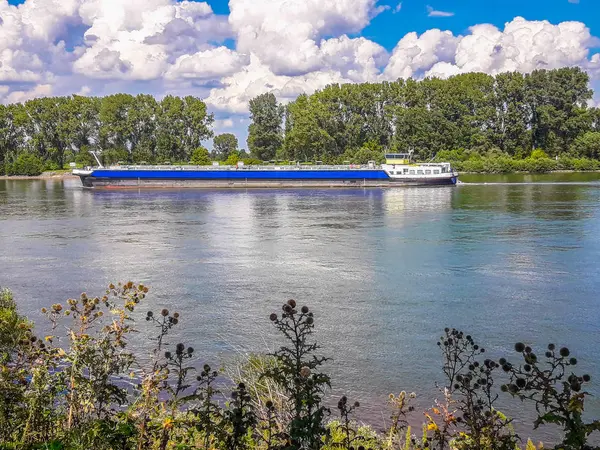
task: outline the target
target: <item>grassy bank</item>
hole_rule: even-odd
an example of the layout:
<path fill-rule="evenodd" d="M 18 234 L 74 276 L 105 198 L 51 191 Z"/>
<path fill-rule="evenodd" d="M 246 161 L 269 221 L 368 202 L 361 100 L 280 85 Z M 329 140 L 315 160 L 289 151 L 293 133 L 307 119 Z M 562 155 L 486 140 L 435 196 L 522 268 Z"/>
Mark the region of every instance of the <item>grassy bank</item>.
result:
<path fill-rule="evenodd" d="M 13 180 L 40 180 L 57 179 L 79 178 L 76 176 L 72 175 L 71 170 L 55 170 L 51 171 L 45 171 L 38 175 L 30 175 L 32 176 L 24 175 L 6 175 L 0 176 L 0 179 Z"/>
<path fill-rule="evenodd" d="M 380 431 L 357 423 L 353 416 L 360 407 L 359 399 L 349 399 L 340 391 L 336 407 L 330 409 L 323 400 L 337 386 L 322 367 L 328 359 L 313 336 L 319 315 L 290 299 L 267 318 L 278 334 L 281 346 L 269 355 L 251 355 L 219 371 L 200 361 L 192 345 L 172 342 L 173 329 L 186 324 L 185 315 L 165 309 L 153 312 L 144 305 L 150 289 L 130 282 L 111 286 L 98 298 L 86 295 L 41 309 L 52 331 L 45 337 L 36 335 L 34 325 L 18 313 L 12 294 L 5 290 L 0 293 L 0 449 L 202 449 L 211 450 L 390 449 L 416 450 L 433 449 L 499 449 L 537 448 L 514 433 L 511 420 L 496 408 L 498 396 L 512 397 L 537 416 L 533 426 L 556 425 L 556 449 L 575 450 L 588 449 L 588 436 L 600 429 L 600 421 L 585 422 L 582 415 L 591 377 L 586 374 L 575 374 L 577 362 L 568 349 L 550 344 L 539 353 L 521 343 L 514 344 L 514 352 L 496 361 L 486 358 L 485 348 L 464 332 L 446 327 L 437 343 L 445 383 L 438 390 L 436 403 L 424 412 L 422 426 L 410 427 L 407 418 L 414 409 L 415 394 L 389 394 L 389 421 Z M 147 322 L 148 343 L 135 353 L 130 347 L 130 335 L 141 331 L 136 324 L 139 319 Z M 143 347 L 150 355 L 138 354 Z"/>
<path fill-rule="evenodd" d="M 556 158 L 549 158 L 542 150 L 535 150 L 526 158 L 516 158 L 501 154 L 492 153 L 485 155 L 462 150 L 442 151 L 436 157 L 436 161 L 444 161 L 451 162 L 454 168 L 460 172 L 469 173 L 490 173 L 494 174 L 505 173 L 547 173 L 557 171 L 574 171 L 579 172 L 600 170 L 600 161 L 594 159 L 573 157 L 564 155 Z"/>

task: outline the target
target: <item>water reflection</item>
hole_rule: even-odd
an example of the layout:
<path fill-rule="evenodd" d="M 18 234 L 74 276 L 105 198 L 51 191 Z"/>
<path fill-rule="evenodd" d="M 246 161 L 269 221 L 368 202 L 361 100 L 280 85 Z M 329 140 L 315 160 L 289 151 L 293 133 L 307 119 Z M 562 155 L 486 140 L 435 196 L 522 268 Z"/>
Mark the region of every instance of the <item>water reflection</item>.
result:
<path fill-rule="evenodd" d="M 528 213 L 533 215 L 537 218 L 551 221 L 556 219 L 575 220 L 590 217 L 590 204 L 597 201 L 597 195 L 600 185 L 596 186 L 592 185 L 588 186 L 561 184 L 546 184 L 515 185 L 511 184 L 487 185 L 462 185 L 457 188 L 461 190 L 460 195 L 455 195 L 453 207 L 486 210 L 500 210 L 513 214 Z M 590 195 L 595 191 L 596 195 Z"/>
<path fill-rule="evenodd" d="M 452 198 L 455 193 L 455 187 L 450 187 L 415 188 L 389 189 L 383 192 L 383 200 L 386 212 L 393 214 L 403 214 L 407 212 L 439 211 L 451 208 L 451 204 Z"/>

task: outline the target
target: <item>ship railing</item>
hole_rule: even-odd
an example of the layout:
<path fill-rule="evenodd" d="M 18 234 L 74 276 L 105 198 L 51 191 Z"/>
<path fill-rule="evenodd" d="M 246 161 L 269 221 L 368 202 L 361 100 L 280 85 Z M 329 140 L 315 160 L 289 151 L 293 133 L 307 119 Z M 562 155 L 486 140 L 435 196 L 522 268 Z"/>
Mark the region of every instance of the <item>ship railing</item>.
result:
<path fill-rule="evenodd" d="M 378 166 L 358 165 L 295 165 L 283 166 L 261 165 L 225 166 L 200 166 L 188 165 L 182 166 L 160 165 L 121 165 L 108 167 L 111 170 L 142 170 L 189 171 L 241 171 L 245 170 L 278 171 L 301 170 L 305 171 L 326 170 L 371 170 L 378 169 Z"/>

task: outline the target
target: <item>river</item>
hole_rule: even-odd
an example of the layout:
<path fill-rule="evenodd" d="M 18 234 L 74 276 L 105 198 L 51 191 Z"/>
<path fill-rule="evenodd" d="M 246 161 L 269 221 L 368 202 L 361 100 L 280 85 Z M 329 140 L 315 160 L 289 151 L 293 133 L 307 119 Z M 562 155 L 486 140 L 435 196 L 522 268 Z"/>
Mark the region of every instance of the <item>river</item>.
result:
<path fill-rule="evenodd" d="M 267 317 L 291 297 L 315 311 L 317 336 L 324 355 L 332 357 L 333 396 L 347 395 L 362 402 L 363 416 L 376 423 L 388 416 L 384 400 L 390 392 L 416 391 L 420 407 L 428 407 L 437 395 L 435 383 L 442 383 L 441 361 L 436 342 L 445 326 L 459 328 L 473 335 L 493 358 L 513 354 L 514 341 L 521 340 L 542 351 L 549 342 L 568 346 L 579 360 L 578 372 L 592 374 L 588 413 L 599 419 L 600 413 L 600 174 L 557 174 L 549 176 L 463 176 L 464 184 L 455 187 L 336 190 L 203 191 L 199 190 L 99 191 L 83 190 L 78 180 L 0 181 L 0 286 L 12 288 L 22 311 L 43 327 L 40 308 L 86 292 L 100 295 L 108 282 L 129 279 L 151 286 L 151 294 L 139 314 L 164 307 L 181 312 L 181 326 L 172 340 L 194 345 L 201 362 L 219 363 L 241 352 L 266 351 L 280 344 Z M 521 407 L 519 402 L 502 401 L 509 413 Z M 532 408 L 520 416 L 530 421 Z"/>

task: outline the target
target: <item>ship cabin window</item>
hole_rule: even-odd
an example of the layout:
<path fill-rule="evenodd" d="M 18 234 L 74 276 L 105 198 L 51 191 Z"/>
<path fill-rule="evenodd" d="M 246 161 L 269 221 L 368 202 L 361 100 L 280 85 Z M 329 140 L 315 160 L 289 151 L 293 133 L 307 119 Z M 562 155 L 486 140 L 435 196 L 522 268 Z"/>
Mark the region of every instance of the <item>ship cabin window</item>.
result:
<path fill-rule="evenodd" d="M 432 173 L 436 174 L 440 174 L 440 170 L 434 170 L 434 172 Z"/>
<path fill-rule="evenodd" d="M 425 170 L 425 173 L 426 175 L 430 175 L 431 174 L 431 170 Z"/>
<path fill-rule="evenodd" d="M 417 170 L 417 174 L 419 175 L 423 175 L 423 170 Z"/>
<path fill-rule="evenodd" d="M 405 168 L 403 169 L 404 173 L 404 174 L 408 174 L 409 173 L 409 169 Z"/>
<path fill-rule="evenodd" d="M 412 175 L 416 174 L 415 173 L 415 170 L 410 170 L 409 174 L 410 173 Z"/>
<path fill-rule="evenodd" d="M 386 154 L 385 157 L 387 159 L 410 159 L 410 155 L 405 153 L 393 153 L 391 154 Z"/>

